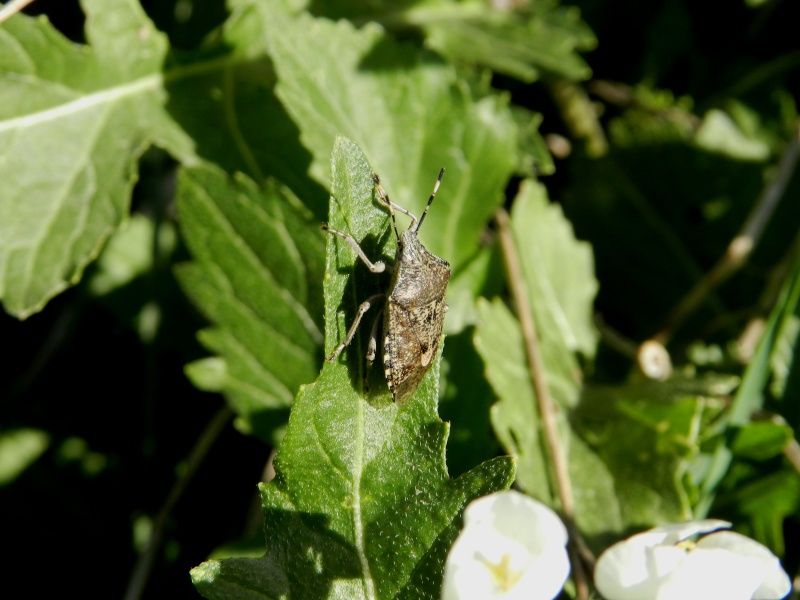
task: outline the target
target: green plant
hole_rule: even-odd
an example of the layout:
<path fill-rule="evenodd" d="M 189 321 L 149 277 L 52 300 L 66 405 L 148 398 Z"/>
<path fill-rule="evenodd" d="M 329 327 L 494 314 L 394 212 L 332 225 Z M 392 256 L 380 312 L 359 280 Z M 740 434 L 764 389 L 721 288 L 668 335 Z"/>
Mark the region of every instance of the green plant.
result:
<path fill-rule="evenodd" d="M 226 14 L 201 3 L 173 2 L 147 12 L 135 1 L 83 0 L 85 43 L 70 42 L 46 19 L 17 14 L 0 25 L 0 289 L 9 345 L 23 348 L 7 369 L 0 448 L 3 493 L 23 507 L 35 473 L 56 473 L 59 489 L 80 477 L 111 491 L 133 462 L 167 464 L 149 498 L 128 497 L 121 513 L 140 560 L 128 584 L 129 597 L 140 595 L 152 564 L 189 564 L 198 590 L 207 597 L 438 597 L 444 559 L 468 500 L 512 485 L 561 512 L 575 538 L 596 553 L 632 531 L 706 515 L 727 518 L 795 566 L 800 550 L 791 544 L 800 498 L 795 449 L 800 259 L 795 206 L 798 122 L 791 71 L 798 56 L 776 44 L 759 63 L 747 47 L 721 58 L 715 50 L 665 41 L 654 34 L 704 22 L 704 16 L 666 1 L 646 23 L 650 33 L 638 72 L 592 73 L 588 53 L 610 26 L 588 2 L 583 13 L 553 1 L 501 9 L 476 1 L 360 3 L 229 0 Z M 373 200 L 373 170 L 396 202 L 419 216 L 440 166 L 448 172 L 421 234 L 425 246 L 453 266 L 440 359 L 406 408 L 393 406 L 380 367 L 363 372 L 368 324 L 334 363 L 322 361 L 342 338 L 360 300 L 385 289 L 389 278 L 372 275 L 321 231 L 322 222 L 351 233 L 371 256 L 391 261 L 395 242 L 386 211 Z M 168 531 L 174 504 L 231 415 L 262 463 L 275 447 L 275 479 L 260 486 L 267 547 L 256 533 L 249 549 L 222 547 L 205 563 L 210 548 L 234 536 L 207 538 L 203 552 L 187 552 Z M 108 382 L 117 397 L 90 404 L 98 429 L 74 424 L 42 399 L 68 388 L 81 333 L 110 327 L 125 328 L 142 366 Z M 212 418 L 216 401 L 164 381 L 182 365 L 195 389 L 222 394 L 228 409 Z M 141 435 L 113 410 L 147 413 L 174 406 L 174 421 L 148 420 Z M 698 58 L 691 83 L 669 90 L 681 60 Z M 172 494 L 157 511 L 175 464 L 188 456 Z M 198 519 L 237 522 L 241 515 L 205 508 Z M 636 350 L 673 358 L 651 371 Z M 768 19 L 753 35 L 766 40 L 780 24 Z M 188 449 L 204 419 L 212 424 L 191 453 Z M 92 363 L 88 380 L 103 384 L 103 368 Z M 123 582 L 132 561 L 122 561 L 114 580 Z M 577 595 L 585 585 L 573 555 Z M 708 75 L 722 61 L 727 73 Z M 24 349 L 28 337 L 42 350 Z"/>

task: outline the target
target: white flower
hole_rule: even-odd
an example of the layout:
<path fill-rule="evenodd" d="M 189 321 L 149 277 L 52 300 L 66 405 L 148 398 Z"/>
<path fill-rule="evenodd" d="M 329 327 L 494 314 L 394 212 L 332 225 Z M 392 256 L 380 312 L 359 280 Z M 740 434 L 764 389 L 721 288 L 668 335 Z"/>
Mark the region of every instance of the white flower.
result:
<path fill-rule="evenodd" d="M 464 527 L 449 553 L 445 567 L 442 600 L 499 599 L 551 600 L 559 594 L 571 569 L 565 546 L 568 538 L 566 528 L 555 513 L 543 504 L 515 491 L 505 491 L 477 499 L 468 505 L 464 513 Z"/>
<path fill-rule="evenodd" d="M 763 545 L 738 533 L 725 531 L 709 534 L 695 543 L 686 540 L 697 534 L 706 533 L 731 526 L 729 522 L 708 519 L 685 523 L 662 526 L 631 537 L 610 547 L 598 559 L 595 570 L 595 585 L 607 600 L 756 600 L 781 599 L 791 591 L 791 583 L 775 555 Z"/>

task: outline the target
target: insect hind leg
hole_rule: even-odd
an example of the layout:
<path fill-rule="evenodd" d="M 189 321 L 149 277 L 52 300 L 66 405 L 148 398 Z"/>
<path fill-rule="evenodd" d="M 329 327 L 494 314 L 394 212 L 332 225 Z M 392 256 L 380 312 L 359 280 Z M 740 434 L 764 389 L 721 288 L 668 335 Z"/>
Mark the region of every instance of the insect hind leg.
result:
<path fill-rule="evenodd" d="M 369 298 L 358 307 L 355 318 L 349 329 L 343 342 L 338 345 L 330 356 L 326 360 L 326 362 L 333 362 L 336 358 L 351 342 L 365 313 L 375 304 L 379 302 L 385 301 L 385 294 L 378 294 Z M 372 341 L 368 349 L 372 347 Z"/>
<path fill-rule="evenodd" d="M 369 383 L 370 372 L 377 353 L 378 338 L 384 310 L 382 308 L 376 316 L 371 329 L 366 356 L 367 366 L 364 374 L 363 385 L 363 389 L 365 393 L 368 393 L 370 388 Z"/>

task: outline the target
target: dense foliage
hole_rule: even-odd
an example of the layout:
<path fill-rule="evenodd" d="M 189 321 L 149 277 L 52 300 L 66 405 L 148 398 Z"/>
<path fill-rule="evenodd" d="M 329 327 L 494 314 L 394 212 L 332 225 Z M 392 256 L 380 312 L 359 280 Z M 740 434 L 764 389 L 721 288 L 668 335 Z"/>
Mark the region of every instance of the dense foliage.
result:
<path fill-rule="evenodd" d="M 0 493 L 7 572 L 33 596 L 54 596 L 77 584 L 87 597 L 237 597 L 438 598 L 444 560 L 469 500 L 512 485 L 561 512 L 595 555 L 623 536 L 668 522 L 707 517 L 725 519 L 781 556 L 790 576 L 800 569 L 800 453 L 794 433 L 800 425 L 800 179 L 795 174 L 800 141 L 800 54 L 788 1 L 624 3 L 613 0 L 328 2 L 273 0 L 192 1 L 64 0 L 34 4 L 0 24 L 0 329 L 7 350 L 0 390 Z M 393 201 L 420 215 L 441 166 L 447 172 L 419 235 L 423 245 L 452 265 L 443 351 L 408 407 L 393 406 L 379 363 L 368 373 L 363 358 L 371 320 L 337 361 L 325 363 L 364 299 L 386 289 L 390 274 L 372 275 L 343 241 L 320 230 L 321 223 L 352 233 L 370 257 L 391 262 L 396 244 L 387 211 L 375 201 L 371 171 L 378 172 Z"/>

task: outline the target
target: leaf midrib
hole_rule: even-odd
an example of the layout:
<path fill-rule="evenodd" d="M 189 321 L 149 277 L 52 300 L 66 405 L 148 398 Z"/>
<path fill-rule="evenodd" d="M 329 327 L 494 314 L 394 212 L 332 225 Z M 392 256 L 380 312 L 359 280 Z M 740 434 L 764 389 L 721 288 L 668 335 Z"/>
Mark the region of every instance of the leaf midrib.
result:
<path fill-rule="evenodd" d="M 93 91 L 68 102 L 59 104 L 49 108 L 6 120 L 0 122 L 0 133 L 31 127 L 62 118 L 105 104 L 115 102 L 148 91 L 154 90 L 165 86 L 166 84 L 209 72 L 220 70 L 237 62 L 234 58 L 227 57 L 198 63 L 185 67 L 177 68 L 165 73 L 158 72 L 118 85 Z"/>

